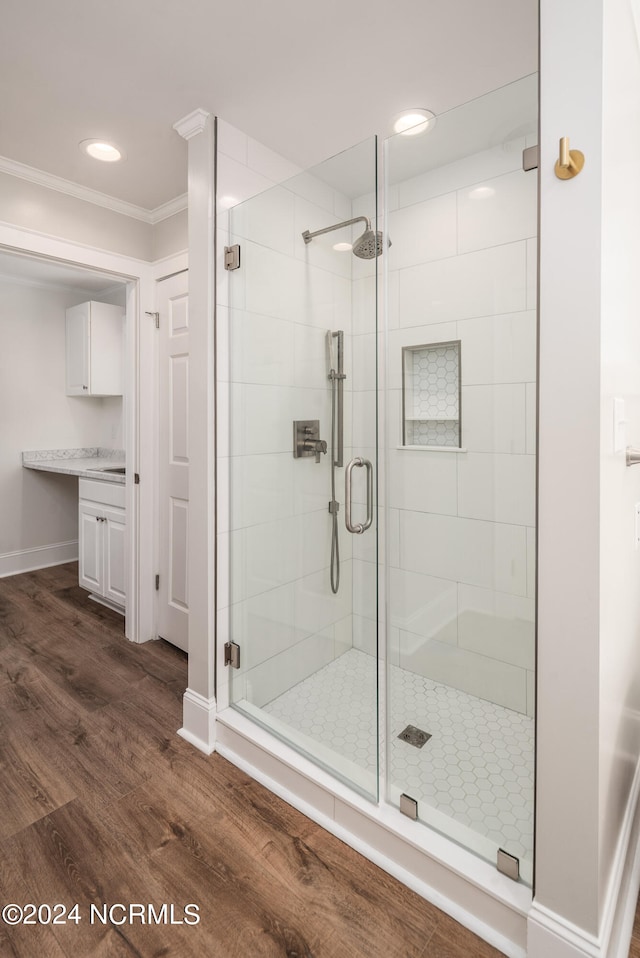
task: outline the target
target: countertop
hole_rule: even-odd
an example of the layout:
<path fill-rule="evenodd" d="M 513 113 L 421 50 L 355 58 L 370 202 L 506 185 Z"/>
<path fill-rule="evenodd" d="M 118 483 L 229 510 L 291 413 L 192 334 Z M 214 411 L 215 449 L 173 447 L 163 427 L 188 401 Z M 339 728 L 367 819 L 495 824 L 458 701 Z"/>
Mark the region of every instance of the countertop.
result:
<path fill-rule="evenodd" d="M 22 454 L 22 464 L 24 468 L 60 473 L 115 483 L 124 484 L 126 477 L 122 474 L 102 472 L 104 468 L 125 467 L 125 461 L 124 450 L 116 450 L 99 447 L 85 447 L 87 448 L 25 451 Z"/>

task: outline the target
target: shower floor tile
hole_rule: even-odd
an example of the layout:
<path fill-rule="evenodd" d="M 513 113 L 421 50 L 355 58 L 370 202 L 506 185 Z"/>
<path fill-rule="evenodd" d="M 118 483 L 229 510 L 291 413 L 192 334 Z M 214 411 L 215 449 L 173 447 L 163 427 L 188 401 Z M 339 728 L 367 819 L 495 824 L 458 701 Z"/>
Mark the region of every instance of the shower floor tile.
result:
<path fill-rule="evenodd" d="M 389 753 L 391 784 L 439 814 L 485 838 L 526 862 L 533 861 L 533 800 L 534 726 L 531 718 L 394 666 L 390 667 L 391 735 Z M 375 677 L 377 660 L 353 648 L 264 707 L 263 711 L 375 775 L 377 750 Z M 410 723 L 431 735 L 429 741 L 420 749 L 396 737 Z"/>

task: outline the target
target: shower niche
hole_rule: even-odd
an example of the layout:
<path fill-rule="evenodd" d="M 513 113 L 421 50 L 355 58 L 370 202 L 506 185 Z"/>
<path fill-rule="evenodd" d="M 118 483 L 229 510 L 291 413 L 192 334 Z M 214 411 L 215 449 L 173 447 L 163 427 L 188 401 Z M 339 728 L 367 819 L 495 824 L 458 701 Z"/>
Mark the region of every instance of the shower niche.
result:
<path fill-rule="evenodd" d="M 460 340 L 448 342 L 404 347 L 402 351 L 402 446 L 461 448 L 461 387 L 460 383 L 461 345 Z"/>

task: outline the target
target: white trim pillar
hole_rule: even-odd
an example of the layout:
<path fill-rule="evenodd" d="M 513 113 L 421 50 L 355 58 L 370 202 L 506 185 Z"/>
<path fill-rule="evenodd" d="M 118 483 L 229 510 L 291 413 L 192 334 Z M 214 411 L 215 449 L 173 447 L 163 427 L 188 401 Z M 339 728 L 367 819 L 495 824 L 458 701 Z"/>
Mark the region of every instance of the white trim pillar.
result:
<path fill-rule="evenodd" d="M 189 646 L 188 685 L 183 701 L 183 725 L 178 734 L 209 755 L 215 749 L 215 560 L 215 387 L 214 364 L 215 326 L 215 117 L 199 108 L 173 126 L 188 142 L 189 325 L 190 329 L 189 389 L 189 483 L 188 560 Z"/>

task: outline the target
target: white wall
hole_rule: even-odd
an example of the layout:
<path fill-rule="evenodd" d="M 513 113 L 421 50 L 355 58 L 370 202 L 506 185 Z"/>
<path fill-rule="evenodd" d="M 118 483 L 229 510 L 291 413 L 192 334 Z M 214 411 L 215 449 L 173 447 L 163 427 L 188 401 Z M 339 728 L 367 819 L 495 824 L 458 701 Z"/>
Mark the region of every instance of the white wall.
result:
<path fill-rule="evenodd" d="M 103 250 L 115 252 L 144 261 L 155 261 L 185 250 L 188 244 L 186 209 L 153 225 L 142 220 L 4 172 L 0 172 L 0 205 L 2 222 Z"/>
<path fill-rule="evenodd" d="M 539 556 L 536 897 L 530 923 L 529 954 L 533 957 L 608 953 L 609 936 L 628 901 L 633 915 L 638 888 L 628 869 L 636 848 L 629 844 L 637 801 L 637 776 L 640 742 L 638 732 L 640 644 L 640 555 L 634 548 L 634 505 L 640 498 L 640 479 L 613 445 L 613 397 L 625 399 L 627 443 L 640 441 L 638 293 L 637 261 L 640 254 L 639 193 L 631 154 L 639 144 L 638 55 L 630 8 L 625 0 L 541 2 L 541 194 L 539 484 Z M 573 180 L 561 181 L 553 174 L 561 135 L 585 154 L 585 170 Z M 575 43 L 576 22 L 580 24 L 580 44 Z"/>
<path fill-rule="evenodd" d="M 188 246 L 188 230 L 187 213 L 186 209 L 178 213 L 160 221 L 152 227 L 152 259 L 156 261 L 186 250 Z"/>
<path fill-rule="evenodd" d="M 147 223 L 32 182 L 4 173 L 0 173 L 0 203 L 2 221 L 34 231 L 148 261 L 152 259 L 153 227 Z"/>
<path fill-rule="evenodd" d="M 600 649 L 599 896 L 601 911 L 605 905 L 621 825 L 637 772 L 640 753 L 640 551 L 634 546 L 634 505 L 640 501 L 640 467 L 624 467 L 624 452 L 613 452 L 613 398 L 623 397 L 626 408 L 628 444 L 640 446 L 640 220 L 640 182 L 633 156 L 640 151 L 640 59 L 637 30 L 640 22 L 634 23 L 631 5 L 620 0 L 609 0 L 603 7 L 602 250 L 600 417 L 601 440 L 600 499 Z"/>
<path fill-rule="evenodd" d="M 22 469 L 21 457 L 22 450 L 97 446 L 122 447 L 122 402 L 121 398 L 66 397 L 65 392 L 65 311 L 67 307 L 91 298 L 86 293 L 27 285 L 2 278 L 0 282 L 0 337 L 3 345 L 0 358 L 0 556 L 77 540 L 77 478 Z M 2 563 L 5 574 L 22 568 L 20 554 Z"/>
<path fill-rule="evenodd" d="M 388 254 L 388 432 L 390 531 L 390 601 L 392 659 L 402 667 L 531 716 L 534 708 L 536 300 L 537 175 L 522 172 L 522 148 L 537 142 L 537 133 L 524 136 L 399 182 L 398 173 L 412 144 L 424 151 L 423 143 L 400 137 L 389 141 L 386 156 L 390 247 Z M 461 383 L 462 453 L 402 448 L 402 347 L 460 340 L 461 344 Z M 372 294 L 363 286 L 359 295 Z M 451 140 L 457 131 L 446 129 Z"/>

